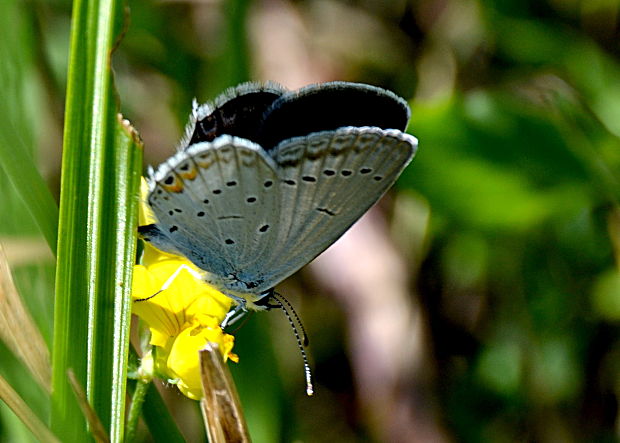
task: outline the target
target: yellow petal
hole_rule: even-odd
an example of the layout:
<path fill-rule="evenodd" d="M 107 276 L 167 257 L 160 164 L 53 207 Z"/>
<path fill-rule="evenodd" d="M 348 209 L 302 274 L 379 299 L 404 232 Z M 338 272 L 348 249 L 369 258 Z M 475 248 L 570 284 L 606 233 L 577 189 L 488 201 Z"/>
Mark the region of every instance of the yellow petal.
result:
<path fill-rule="evenodd" d="M 157 281 L 147 268 L 141 265 L 135 265 L 133 269 L 132 290 L 132 296 L 134 299 L 139 298 L 145 298 L 153 294 L 153 290 L 157 285 Z"/>
<path fill-rule="evenodd" d="M 143 176 L 141 179 L 141 203 L 139 207 L 139 226 L 155 223 L 156 221 L 152 211 L 150 207 L 147 203 L 148 189 L 148 184 Z"/>
<path fill-rule="evenodd" d="M 193 399 L 200 399 L 202 396 L 202 390 L 198 352 L 209 342 L 217 343 L 225 361 L 235 339 L 231 336 L 223 333 L 219 327 L 214 328 L 199 326 L 191 328 L 187 328 L 178 335 L 170 351 L 167 364 L 171 378 L 178 378 L 179 381 L 177 385 L 183 394 Z"/>
<path fill-rule="evenodd" d="M 155 328 L 151 327 L 150 330 L 151 334 L 150 345 L 155 346 L 165 349 L 171 346 L 174 336 L 167 333 L 161 331 Z"/>
<path fill-rule="evenodd" d="M 208 315 L 217 319 L 221 322 L 230 308 L 232 301 L 227 297 L 209 285 L 197 279 L 186 270 L 182 270 L 166 290 L 157 293 L 172 274 L 177 271 L 183 262 L 177 259 L 159 261 L 147 268 L 140 265 L 134 266 L 133 297 L 137 299 L 152 297 L 147 300 L 137 301 L 133 303 L 133 312 L 146 322 L 152 331 L 157 331 L 167 337 L 175 336 L 189 323 L 193 323 L 193 317 L 200 314 Z"/>
<path fill-rule="evenodd" d="M 149 243 L 144 242 L 144 251 L 141 259 L 141 263 L 147 267 L 160 262 L 171 260 L 186 264 L 194 269 L 198 270 L 193 264 L 184 258 L 177 255 L 164 252 L 156 248 Z"/>

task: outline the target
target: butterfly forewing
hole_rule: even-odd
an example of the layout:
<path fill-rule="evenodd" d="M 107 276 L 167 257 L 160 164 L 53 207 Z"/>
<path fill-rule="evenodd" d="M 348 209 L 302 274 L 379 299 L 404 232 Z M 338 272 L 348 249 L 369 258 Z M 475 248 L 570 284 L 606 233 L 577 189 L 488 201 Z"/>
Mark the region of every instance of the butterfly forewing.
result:
<path fill-rule="evenodd" d="M 280 224 L 276 243 L 271 246 L 268 256 L 264 256 L 260 264 L 264 270 L 264 287 L 274 286 L 306 264 L 332 244 L 380 198 L 393 183 L 411 159 L 417 146 L 417 139 L 399 131 L 367 128 L 342 128 L 336 131 L 315 133 L 305 137 L 294 138 L 280 144 L 273 153 L 281 180 Z"/>

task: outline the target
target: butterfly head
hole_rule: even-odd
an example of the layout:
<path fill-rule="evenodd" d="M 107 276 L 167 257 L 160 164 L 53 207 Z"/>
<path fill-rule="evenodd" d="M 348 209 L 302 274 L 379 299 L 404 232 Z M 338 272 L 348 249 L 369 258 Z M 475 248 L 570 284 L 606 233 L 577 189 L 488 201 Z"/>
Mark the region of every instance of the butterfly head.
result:
<path fill-rule="evenodd" d="M 274 291 L 273 289 L 265 290 L 259 289 L 261 281 L 247 281 L 234 274 L 229 274 L 225 276 L 220 276 L 216 274 L 205 273 L 205 281 L 209 284 L 217 288 L 223 293 L 237 302 L 237 304 L 243 305 L 244 309 L 261 311 L 271 309 L 268 302 Z"/>

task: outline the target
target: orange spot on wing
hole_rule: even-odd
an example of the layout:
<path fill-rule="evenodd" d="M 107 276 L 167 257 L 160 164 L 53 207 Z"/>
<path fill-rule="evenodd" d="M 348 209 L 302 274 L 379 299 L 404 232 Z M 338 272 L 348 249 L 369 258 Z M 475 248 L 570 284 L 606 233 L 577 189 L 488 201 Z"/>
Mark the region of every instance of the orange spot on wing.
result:
<path fill-rule="evenodd" d="M 182 181 L 176 180 L 174 184 L 168 185 L 164 184 L 160 185 L 167 191 L 170 192 L 177 193 L 181 192 L 184 188 L 184 185 Z"/>
<path fill-rule="evenodd" d="M 192 168 L 191 170 L 184 172 L 180 174 L 182 178 L 190 180 L 194 180 L 196 178 L 197 174 L 197 170 L 196 168 Z"/>

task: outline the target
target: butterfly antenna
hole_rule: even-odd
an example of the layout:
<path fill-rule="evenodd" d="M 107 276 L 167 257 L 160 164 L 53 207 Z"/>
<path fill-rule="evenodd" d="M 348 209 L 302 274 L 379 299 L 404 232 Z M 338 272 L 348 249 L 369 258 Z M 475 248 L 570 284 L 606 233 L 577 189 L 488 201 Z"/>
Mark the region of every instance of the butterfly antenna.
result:
<path fill-rule="evenodd" d="M 297 328 L 290 313 L 287 309 L 286 306 L 290 308 L 299 324 L 299 325 L 303 332 L 304 342 L 307 342 L 307 337 L 298 316 L 288 301 L 279 294 L 274 293 L 272 296 L 284 313 L 294 333 L 303 361 L 306 380 L 306 392 L 308 396 L 312 396 L 314 392 L 312 381 L 312 375 L 305 350 Z"/>
<path fill-rule="evenodd" d="M 149 300 L 162 292 L 161 288 L 160 290 L 159 290 L 153 294 L 147 297 L 143 298 L 139 298 L 132 300 L 135 302 L 140 302 Z"/>
<path fill-rule="evenodd" d="M 278 293 L 274 291 L 275 292 L 271 295 L 275 298 L 280 302 L 280 304 L 284 303 L 288 307 L 290 311 L 293 315 L 301 332 L 303 340 L 303 346 L 305 347 L 309 346 L 309 339 L 304 327 L 299 316 L 298 315 L 292 305 L 285 297 Z"/>

